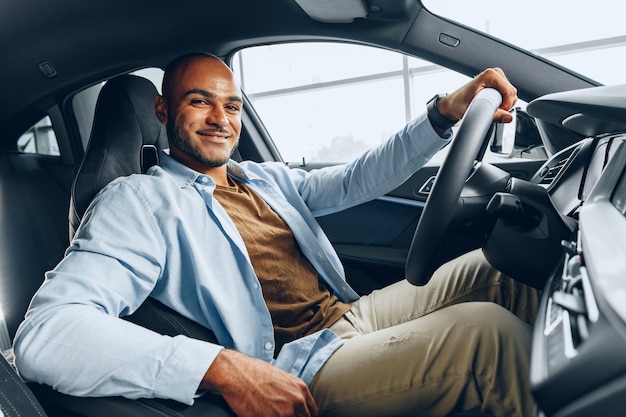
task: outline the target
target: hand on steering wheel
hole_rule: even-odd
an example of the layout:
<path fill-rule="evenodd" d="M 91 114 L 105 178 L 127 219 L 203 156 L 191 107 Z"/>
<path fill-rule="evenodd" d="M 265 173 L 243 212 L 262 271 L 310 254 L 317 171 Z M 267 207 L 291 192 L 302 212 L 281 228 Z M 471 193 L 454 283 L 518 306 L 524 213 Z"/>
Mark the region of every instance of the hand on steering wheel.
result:
<path fill-rule="evenodd" d="M 483 88 L 475 96 L 464 115 L 461 124 L 451 145 L 447 156 L 440 168 L 423 210 L 411 244 L 405 267 L 405 274 L 408 281 L 415 285 L 423 285 L 428 282 L 435 268 L 432 261 L 452 220 L 463 186 L 471 171 L 479 151 L 486 137 L 494 118 L 504 121 L 502 115 L 494 114 L 497 110 L 502 113 L 503 98 L 498 90 L 491 88 Z"/>

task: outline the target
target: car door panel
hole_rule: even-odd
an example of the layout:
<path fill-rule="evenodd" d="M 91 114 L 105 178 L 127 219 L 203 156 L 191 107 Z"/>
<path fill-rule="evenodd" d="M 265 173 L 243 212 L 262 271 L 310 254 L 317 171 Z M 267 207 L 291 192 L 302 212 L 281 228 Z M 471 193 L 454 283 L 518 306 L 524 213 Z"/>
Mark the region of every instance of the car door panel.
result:
<path fill-rule="evenodd" d="M 404 275 L 404 266 L 413 234 L 425 203 L 426 195 L 418 195 L 415 191 L 419 189 L 424 181 L 434 173 L 433 169 L 426 169 L 417 173 L 403 185 L 386 196 L 334 214 L 321 217 L 317 219 L 336 249 L 344 265 L 349 282 L 358 293 L 367 293 L 402 279 Z"/>
<path fill-rule="evenodd" d="M 403 204 L 399 198 L 393 200 L 382 198 L 334 214 L 321 217 L 317 219 L 336 249 L 344 265 L 349 281 L 356 291 L 362 294 L 392 283 L 403 278 L 404 265 L 413 233 L 423 206 L 414 204 L 407 200 L 408 204 Z"/>
<path fill-rule="evenodd" d="M 317 218 L 319 222 L 333 244 L 343 262 L 349 282 L 359 293 L 366 293 L 404 278 L 404 266 L 414 232 L 428 196 L 429 187 L 433 182 L 439 167 L 435 165 L 428 165 L 419 170 L 403 184 L 386 195 L 375 200 L 338 213 Z M 506 162 L 493 164 L 520 178 L 530 178 L 542 162 L 533 160 L 523 161 L 517 160 L 513 162 Z M 463 232 L 472 233 L 472 228 L 457 230 L 456 238 L 448 240 L 448 244 L 457 246 L 451 251 L 462 251 L 469 243 L 462 238 Z M 315 168 L 321 168 L 322 164 L 317 164 Z"/>

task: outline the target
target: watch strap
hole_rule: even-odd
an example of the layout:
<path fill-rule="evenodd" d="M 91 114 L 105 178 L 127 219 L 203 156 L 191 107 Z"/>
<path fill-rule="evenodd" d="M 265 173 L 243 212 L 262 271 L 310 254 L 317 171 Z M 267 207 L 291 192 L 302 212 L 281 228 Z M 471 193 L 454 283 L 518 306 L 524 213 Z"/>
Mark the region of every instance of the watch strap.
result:
<path fill-rule="evenodd" d="M 446 131 L 456 124 L 459 120 L 452 120 L 442 115 L 437 108 L 437 104 L 442 95 L 437 94 L 427 102 L 427 114 L 430 121 L 434 128 L 442 131 Z"/>

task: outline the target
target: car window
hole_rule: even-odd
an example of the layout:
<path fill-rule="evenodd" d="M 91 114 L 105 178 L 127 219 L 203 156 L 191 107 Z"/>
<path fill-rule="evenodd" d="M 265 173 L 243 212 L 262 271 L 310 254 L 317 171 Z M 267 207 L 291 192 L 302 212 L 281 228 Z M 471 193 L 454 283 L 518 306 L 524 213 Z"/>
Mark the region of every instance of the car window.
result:
<path fill-rule="evenodd" d="M 526 0 L 515 8 L 514 16 L 510 7 L 502 7 L 501 0 L 482 0 L 478 1 L 456 0 L 422 0 L 426 7 L 433 12 L 467 25 L 526 49 L 602 83 L 607 85 L 624 83 L 623 69 L 617 64 L 618 58 L 626 53 L 626 39 L 623 20 L 626 4 L 612 0 L 596 0 L 585 7 L 573 7 L 571 0 Z M 512 24 L 511 19 L 513 15 L 516 23 Z"/>
<path fill-rule="evenodd" d="M 57 140 L 50 118 L 46 116 L 36 123 L 19 137 L 17 143 L 17 150 L 20 152 L 54 156 L 59 156 L 60 154 Z"/>
<path fill-rule="evenodd" d="M 290 163 L 327 163 L 348 162 L 368 149 L 379 144 L 425 110 L 426 103 L 434 94 L 449 92 L 467 82 L 468 77 L 432 63 L 395 52 L 367 46 L 337 43 L 295 43 L 253 47 L 238 52 L 233 62 L 233 68 L 240 83 L 271 136 L 284 161 Z M 433 160 L 441 161 L 448 149 L 444 148 Z M 494 155 L 487 155 L 485 159 L 493 159 Z"/>

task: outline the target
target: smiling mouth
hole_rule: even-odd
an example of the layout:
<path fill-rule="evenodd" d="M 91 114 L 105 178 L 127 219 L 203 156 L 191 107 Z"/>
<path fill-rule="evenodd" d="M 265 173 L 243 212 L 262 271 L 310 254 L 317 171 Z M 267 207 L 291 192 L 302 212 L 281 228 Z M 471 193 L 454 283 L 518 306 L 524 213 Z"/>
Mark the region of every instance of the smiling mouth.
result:
<path fill-rule="evenodd" d="M 230 136 L 230 135 L 227 134 L 223 132 L 205 131 L 200 131 L 199 130 L 198 135 L 202 136 L 202 137 L 210 139 L 214 141 L 223 142 L 227 141 Z"/>

